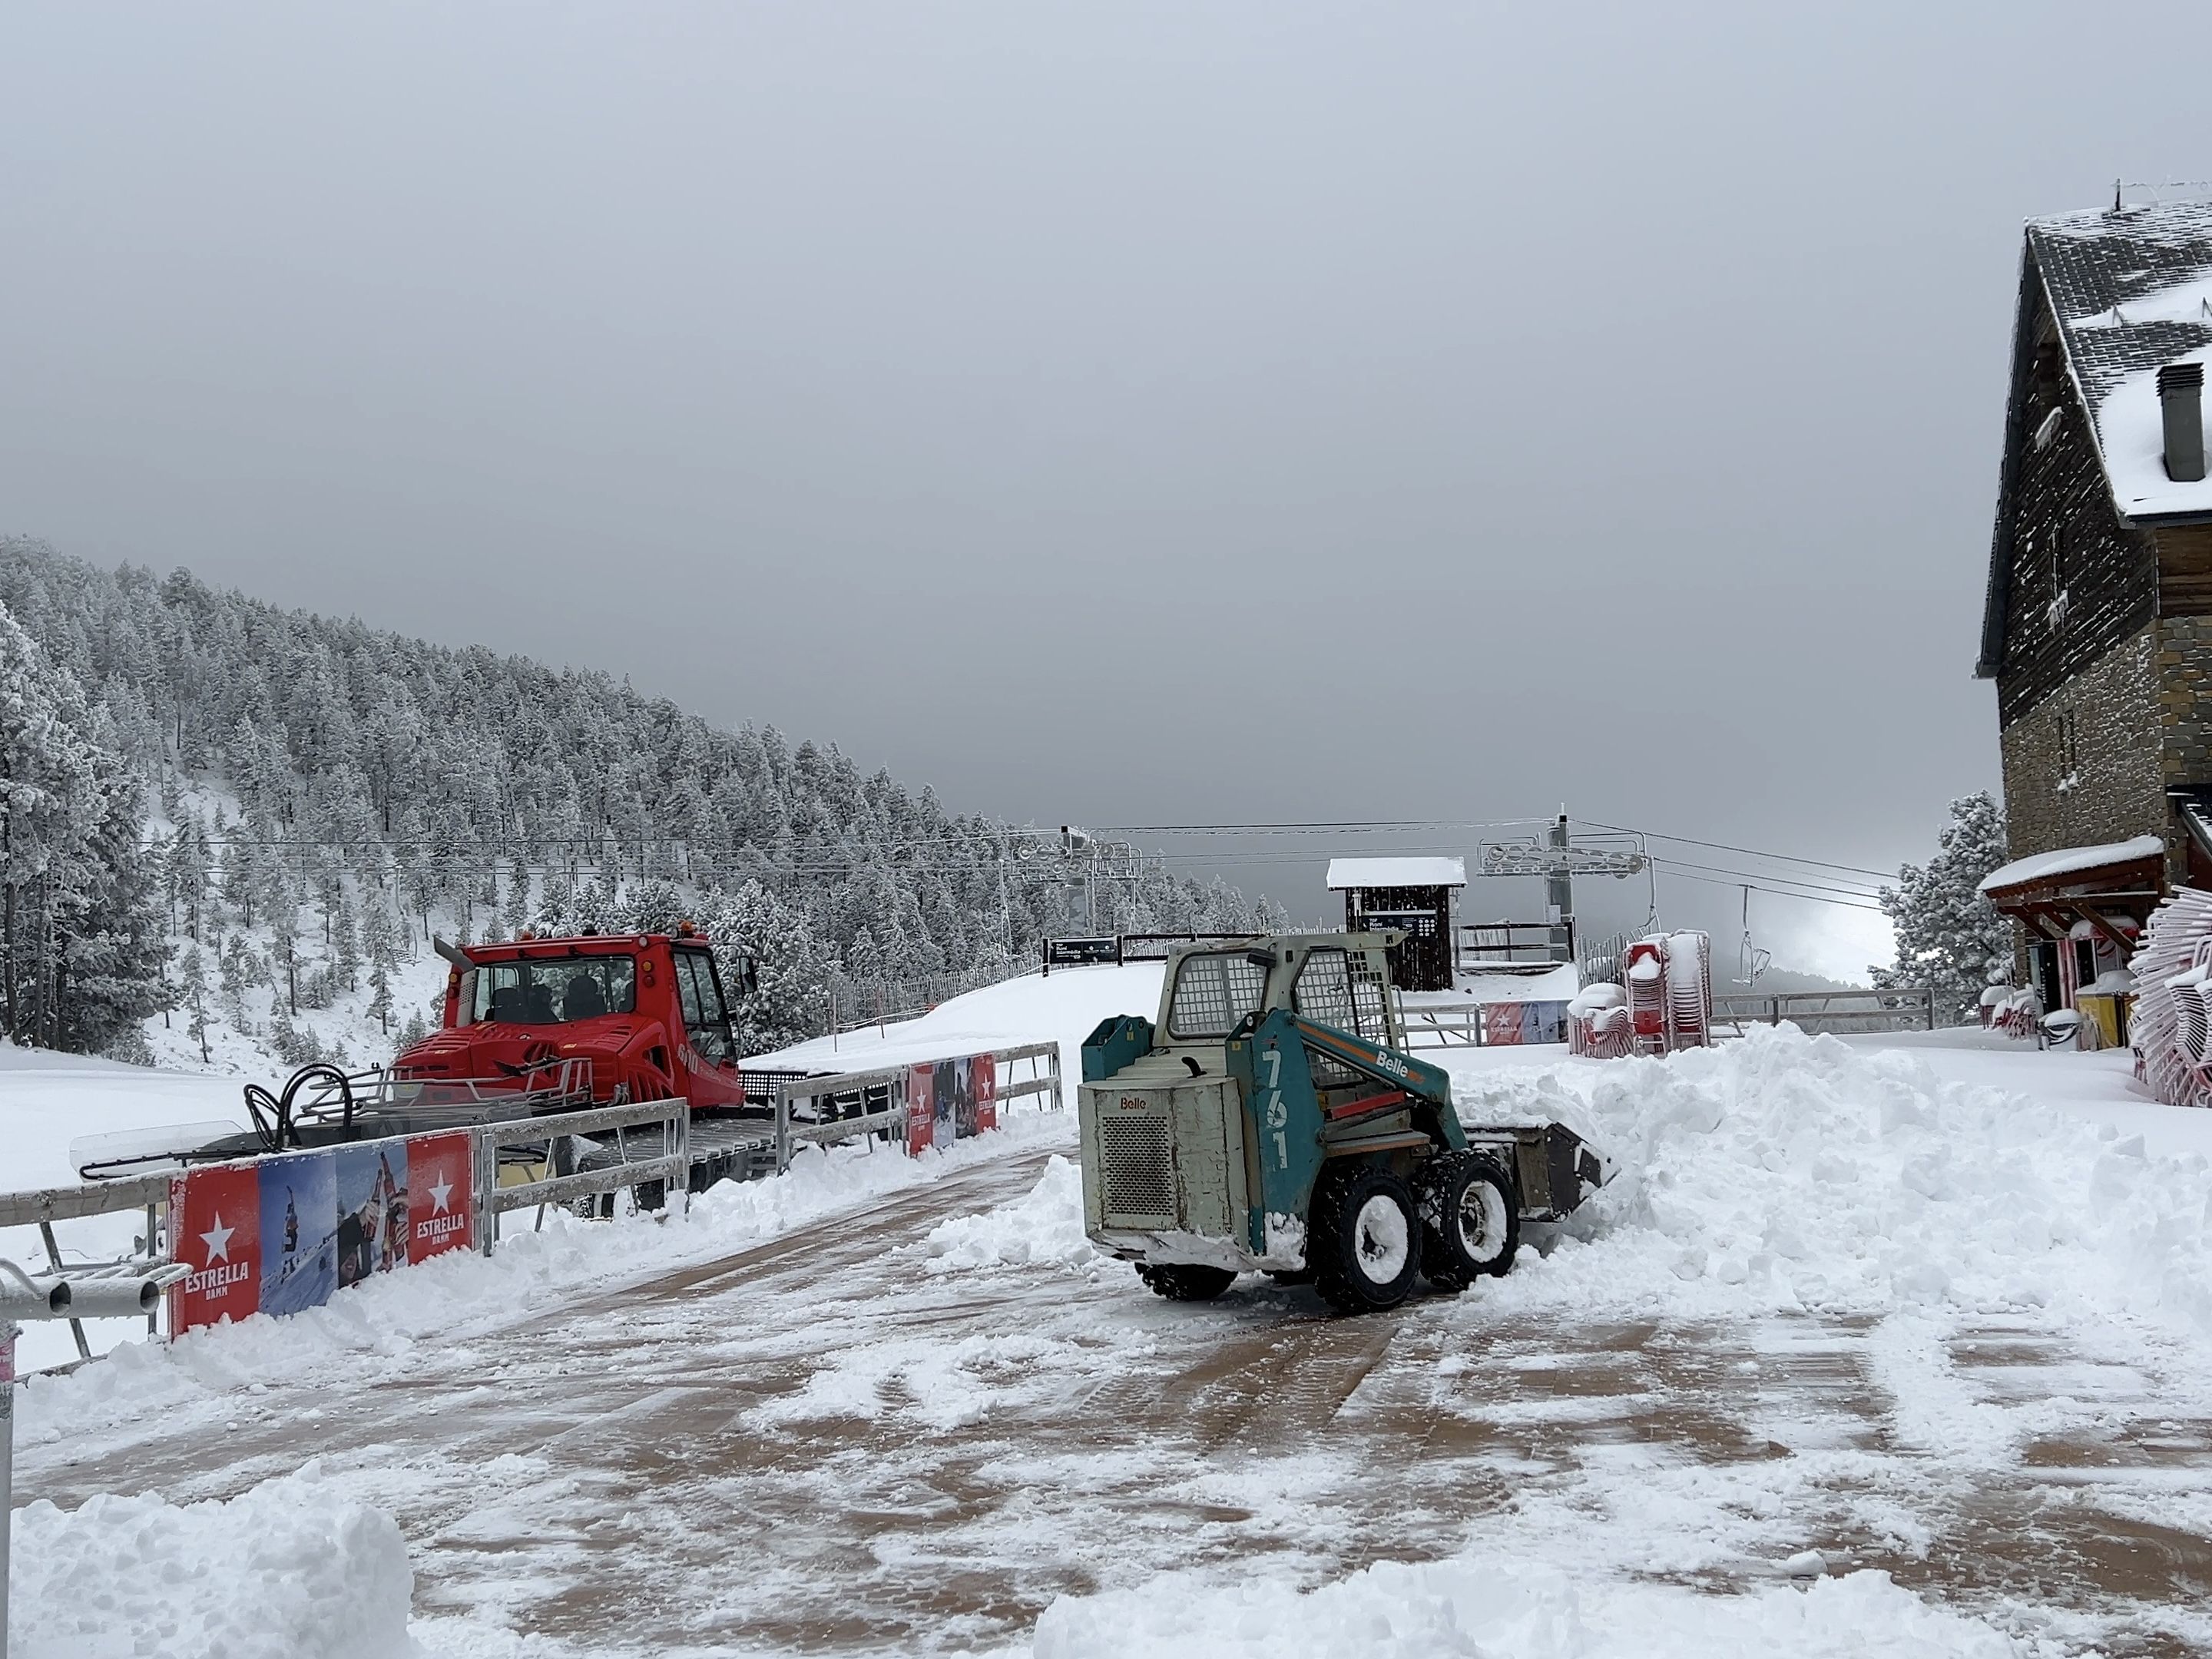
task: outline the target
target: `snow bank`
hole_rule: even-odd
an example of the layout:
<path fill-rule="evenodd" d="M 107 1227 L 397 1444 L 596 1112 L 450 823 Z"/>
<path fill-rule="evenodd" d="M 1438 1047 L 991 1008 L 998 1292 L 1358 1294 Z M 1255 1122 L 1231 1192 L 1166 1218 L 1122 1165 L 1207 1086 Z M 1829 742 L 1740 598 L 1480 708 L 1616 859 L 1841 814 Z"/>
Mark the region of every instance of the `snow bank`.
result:
<path fill-rule="evenodd" d="M 1926 1603 L 1878 1571 L 1815 1580 L 1804 1590 L 1779 1584 L 1731 1597 L 1651 1582 L 1576 1583 L 1555 1569 L 1488 1562 L 1471 1556 L 1430 1565 L 1382 1563 L 1308 1594 L 1278 1578 L 1226 1579 L 1196 1573 L 1169 1575 L 1129 1589 L 1055 1601 L 1040 1619 L 1034 1638 L 1035 1659 L 1174 1659 L 1200 1652 L 1214 1658 L 1335 1659 L 1352 1653 L 1370 1659 L 1768 1659 L 1778 1653 L 1801 1659 L 1962 1656 L 1966 1659 L 2010 1659 L 2023 1650 L 1990 1625 Z"/>
<path fill-rule="evenodd" d="M 175 1506 L 156 1497 L 96 1496 L 71 1513 L 37 1501 L 15 1514 L 10 1650 L 20 1659 L 98 1659 L 157 1653 L 167 1659 L 391 1659 L 419 1652 L 407 1633 L 413 1580 L 402 1534 L 391 1516 L 343 1498 L 304 1471 L 226 1500 Z"/>
<path fill-rule="evenodd" d="M 1517 1270 L 1455 1306 L 1452 1318 L 1484 1321 L 1509 1310 L 1562 1316 L 1730 1316 L 1803 1310 L 1888 1316 L 1942 1308 L 2148 1316 L 2203 1340 L 2212 1336 L 2212 1161 L 2199 1152 L 2154 1153 L 2142 1137 L 2000 1088 L 1941 1079 L 1910 1050 L 1869 1050 L 1784 1025 L 1669 1058 L 1463 1074 L 1455 1081 L 1462 1120 L 1492 1124 L 1563 1121 L 1614 1159 L 1620 1174 L 1564 1225 L 1534 1228 Z M 1102 1261 L 1083 1234 L 1079 1170 L 1056 1157 L 1034 1189 L 1015 1202 L 945 1221 L 911 1249 L 933 1273 L 1053 1266 L 1087 1273 Z"/>
<path fill-rule="evenodd" d="M 1998 1090 L 1941 1080 L 1908 1051 L 1864 1051 L 1785 1026 L 1755 1029 L 1743 1040 L 1660 1060 L 1621 1060 L 1598 1073 L 1587 1103 L 1589 1129 L 1623 1172 L 1558 1232 L 1546 1260 L 1529 1260 L 1487 1292 L 1486 1306 L 1632 1304 L 1682 1315 L 1798 1308 L 1877 1312 L 1946 1303 L 1979 1309 L 2065 1306 L 2096 1313 L 2149 1314 L 2212 1337 L 2212 1212 L 2204 1157 L 2154 1157 L 2137 1137 Z M 1507 1076 L 1464 1085 L 1463 1116 L 1516 1096 L 1522 1109 L 1569 1109 L 1574 1103 L 1554 1079 Z"/>
<path fill-rule="evenodd" d="M 1037 1185 L 1020 1200 L 984 1212 L 949 1218 L 911 1248 L 932 1273 L 1049 1264 L 1084 1272 L 1115 1260 L 1090 1242 L 1084 1227 L 1079 1164 L 1054 1154 Z"/>

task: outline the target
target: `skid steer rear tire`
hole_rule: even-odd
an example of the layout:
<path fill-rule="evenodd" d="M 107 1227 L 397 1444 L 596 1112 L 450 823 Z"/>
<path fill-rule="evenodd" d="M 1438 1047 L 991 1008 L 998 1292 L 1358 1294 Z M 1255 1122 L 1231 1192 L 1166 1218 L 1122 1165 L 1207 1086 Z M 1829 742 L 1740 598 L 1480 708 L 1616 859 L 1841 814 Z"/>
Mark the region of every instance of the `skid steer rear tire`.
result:
<path fill-rule="evenodd" d="M 1517 1250 L 1519 1205 L 1513 1179 L 1498 1160 L 1480 1152 L 1442 1152 L 1430 1159 L 1415 1176 L 1422 1214 L 1424 1274 L 1433 1287 L 1450 1293 L 1463 1290 L 1479 1276 L 1504 1274 L 1510 1267 Z"/>
<path fill-rule="evenodd" d="M 1154 1293 L 1173 1301 L 1196 1302 L 1214 1300 L 1229 1288 L 1237 1275 L 1229 1270 L 1194 1264 L 1141 1264 L 1136 1268 L 1139 1277 Z"/>
<path fill-rule="evenodd" d="M 1316 1184 L 1309 1218 L 1308 1255 L 1316 1291 L 1338 1312 L 1350 1314 L 1383 1310 L 1401 1304 L 1410 1292 L 1419 1271 L 1422 1240 L 1419 1207 L 1412 1187 L 1389 1170 L 1375 1165 L 1338 1165 L 1326 1170 Z"/>

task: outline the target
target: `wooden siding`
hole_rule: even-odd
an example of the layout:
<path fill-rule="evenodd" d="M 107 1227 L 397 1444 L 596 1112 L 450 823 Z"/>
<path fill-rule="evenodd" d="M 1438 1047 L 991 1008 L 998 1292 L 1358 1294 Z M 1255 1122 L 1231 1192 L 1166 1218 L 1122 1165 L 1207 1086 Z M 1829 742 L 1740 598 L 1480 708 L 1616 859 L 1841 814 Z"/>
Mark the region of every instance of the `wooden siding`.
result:
<path fill-rule="evenodd" d="M 2159 614 L 2165 617 L 2212 615 L 2212 525 L 2159 527 L 2153 532 L 2159 560 Z"/>
<path fill-rule="evenodd" d="M 2014 477 L 2005 659 L 1998 680 L 2000 726 L 2008 726 L 2035 708 L 2075 675 L 2140 630 L 2157 615 L 2160 600 L 2159 555 L 2149 533 L 2123 524 L 2114 508 L 2072 380 L 2063 371 L 2055 329 L 2045 309 L 2039 314 L 2033 358 L 2027 368 Z M 2049 441 L 2039 448 L 2035 436 L 2056 409 L 2058 419 Z"/>

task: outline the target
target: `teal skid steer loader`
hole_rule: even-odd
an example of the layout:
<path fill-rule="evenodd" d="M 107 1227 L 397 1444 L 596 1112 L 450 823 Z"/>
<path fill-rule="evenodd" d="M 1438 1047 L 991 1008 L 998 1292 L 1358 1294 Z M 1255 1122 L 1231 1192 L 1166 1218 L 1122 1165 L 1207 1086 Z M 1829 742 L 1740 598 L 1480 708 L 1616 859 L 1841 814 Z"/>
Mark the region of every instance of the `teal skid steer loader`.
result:
<path fill-rule="evenodd" d="M 1247 1270 L 1312 1285 L 1342 1312 L 1383 1310 L 1405 1299 L 1418 1276 L 1448 1292 L 1510 1268 L 1522 1220 L 1557 1220 L 1611 1176 L 1608 1162 L 1562 1124 L 1463 1126 L 1453 1108 L 1449 1074 L 1406 1052 L 1401 1015 L 1387 968 L 1388 933 L 1272 936 L 1183 948 L 1168 961 L 1157 1020 L 1127 1015 L 1103 1022 L 1084 1045 L 1079 1107 L 1085 1228 L 1093 1242 L 1131 1261 L 1153 1291 L 1175 1300 L 1211 1300 Z"/>

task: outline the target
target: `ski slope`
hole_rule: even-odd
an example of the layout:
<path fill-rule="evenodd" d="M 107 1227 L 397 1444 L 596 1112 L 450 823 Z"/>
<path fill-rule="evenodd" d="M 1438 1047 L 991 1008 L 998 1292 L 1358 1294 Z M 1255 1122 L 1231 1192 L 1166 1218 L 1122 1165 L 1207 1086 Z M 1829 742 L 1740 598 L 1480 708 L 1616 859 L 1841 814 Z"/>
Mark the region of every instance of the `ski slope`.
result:
<path fill-rule="evenodd" d="M 1073 1083 L 1080 1077 L 1079 1045 L 1103 1019 L 1127 1013 L 1152 1017 L 1158 1006 L 1164 963 L 1155 962 L 1066 969 L 1028 974 L 952 998 L 917 1018 L 813 1040 L 744 1061 L 751 1068 L 856 1071 L 1046 1041 L 1060 1042 L 1063 1078 Z"/>
<path fill-rule="evenodd" d="M 2212 1647 L 2211 1114 L 2174 1112 L 2133 1094 L 2123 1058 L 1985 1048 L 1974 1033 L 1913 1041 L 1807 1039 L 1787 1029 L 1664 1061 L 1580 1062 L 1544 1048 L 1449 1054 L 1464 1112 L 1573 1115 L 1614 1153 L 1623 1173 L 1566 1227 L 1534 1229 L 1511 1276 L 1361 1321 L 1328 1318 L 1310 1292 L 1249 1279 L 1210 1306 L 1160 1303 L 1083 1237 L 1068 1118 L 1025 1114 L 1008 1133 L 914 1161 L 855 1147 L 805 1159 L 787 1180 L 718 1189 L 684 1222 L 573 1223 L 378 1281 L 294 1321 L 252 1320 L 30 1386 L 21 1402 L 19 1481 L 27 1585 L 146 1534 L 181 1561 L 251 1525 L 272 1551 L 315 1552 L 347 1631 L 398 1629 L 430 1655 L 805 1651 L 1549 1655 L 2021 1654 Z M 1045 1038 L 1075 1043 L 1102 1017 L 1155 1006 L 1158 967 L 1061 971 L 997 986 L 834 1050 L 855 1067 Z M 34 1587 L 16 1616 L 58 1654 L 66 1597 Z M 294 1620 L 287 1652 L 354 1652 Z M 173 1650 L 239 1652 L 186 1622 Z M 412 1583 L 394 1577 L 387 1525 L 402 1539 Z"/>

